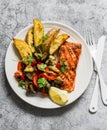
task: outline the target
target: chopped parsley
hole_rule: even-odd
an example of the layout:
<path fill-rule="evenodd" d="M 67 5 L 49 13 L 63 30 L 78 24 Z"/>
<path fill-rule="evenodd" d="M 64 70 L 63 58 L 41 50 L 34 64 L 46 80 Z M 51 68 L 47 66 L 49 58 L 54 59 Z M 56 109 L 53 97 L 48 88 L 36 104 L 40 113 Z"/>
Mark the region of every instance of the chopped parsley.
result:
<path fill-rule="evenodd" d="M 41 64 L 37 64 L 37 68 L 42 71 L 44 71 L 47 66 L 47 65 L 43 63 Z"/>
<path fill-rule="evenodd" d="M 43 43 L 46 39 L 47 41 L 48 35 L 47 34 L 42 37 L 42 41 Z"/>
<path fill-rule="evenodd" d="M 28 60 L 28 64 L 30 64 L 34 61 L 34 57 L 30 56 L 29 56 Z"/>
<path fill-rule="evenodd" d="M 30 56 L 28 58 L 24 57 L 23 57 L 21 61 L 25 64 L 30 64 L 35 60 L 34 57 Z"/>
<path fill-rule="evenodd" d="M 43 69 L 44 69 L 48 66 L 47 65 L 42 63 L 41 65 L 40 63 L 40 67 Z"/>
<path fill-rule="evenodd" d="M 37 82 L 38 82 L 39 89 L 40 88 L 42 88 L 46 86 L 46 79 L 44 78 L 39 78 Z"/>
<path fill-rule="evenodd" d="M 60 66 L 61 66 L 60 70 L 63 72 L 65 72 L 67 69 L 67 63 L 68 62 L 65 61 L 61 62 Z"/>
<path fill-rule="evenodd" d="M 26 84 L 24 81 L 20 81 L 18 85 L 19 85 L 19 87 L 25 88 Z"/>

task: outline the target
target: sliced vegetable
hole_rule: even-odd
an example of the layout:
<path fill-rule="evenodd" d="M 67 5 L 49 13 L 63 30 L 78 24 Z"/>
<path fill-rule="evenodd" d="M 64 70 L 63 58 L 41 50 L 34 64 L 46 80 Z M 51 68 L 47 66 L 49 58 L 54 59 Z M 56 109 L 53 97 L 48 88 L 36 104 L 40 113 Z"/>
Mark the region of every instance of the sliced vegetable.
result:
<path fill-rule="evenodd" d="M 14 38 L 13 41 L 13 42 L 19 53 L 22 58 L 25 58 L 23 57 L 28 58 L 30 56 L 32 56 L 32 52 L 29 46 L 25 41 L 18 39 Z"/>
<path fill-rule="evenodd" d="M 33 20 L 34 28 L 34 46 L 36 47 L 42 43 L 42 38 L 44 35 L 44 27 L 42 23 L 40 23 L 42 22 L 36 19 Z"/>
<path fill-rule="evenodd" d="M 23 57 L 21 60 L 21 62 L 25 64 L 26 66 L 28 63 L 28 58 L 27 57 Z"/>
<path fill-rule="evenodd" d="M 32 81 L 33 79 L 33 83 L 36 88 L 38 88 L 37 79 L 37 74 L 34 75 Z"/>
<path fill-rule="evenodd" d="M 23 73 L 19 71 L 16 71 L 14 74 L 15 78 L 19 81 L 21 80 L 25 80 L 25 77 Z"/>
<path fill-rule="evenodd" d="M 31 92 L 35 94 L 36 92 L 34 89 L 32 84 L 29 84 L 29 89 L 30 87 Z"/>
<path fill-rule="evenodd" d="M 31 63 L 31 66 L 35 66 L 37 64 L 36 59 Z"/>
<path fill-rule="evenodd" d="M 62 85 L 64 81 L 60 78 L 62 77 L 58 77 L 52 82 L 52 86 L 54 86 L 60 88 L 61 88 Z"/>
<path fill-rule="evenodd" d="M 48 69 L 50 68 L 46 67 L 45 72 L 47 74 L 50 76 L 52 76 L 57 77 L 57 73 L 54 72 Z"/>
<path fill-rule="evenodd" d="M 48 53 L 46 52 L 45 51 L 42 55 L 41 59 L 42 61 L 46 60 L 47 56 L 48 58 Z"/>
<path fill-rule="evenodd" d="M 55 80 L 57 76 L 53 75 L 50 76 L 45 73 L 41 73 L 40 75 L 39 73 L 39 77 L 43 77 L 49 80 Z"/>
<path fill-rule="evenodd" d="M 43 71 L 44 71 L 47 66 L 47 65 L 43 63 L 41 64 L 37 64 L 37 66 L 38 70 Z"/>
<path fill-rule="evenodd" d="M 40 92 L 41 92 L 43 96 L 49 96 L 49 94 L 48 93 L 43 90 L 45 89 L 41 89 Z"/>
<path fill-rule="evenodd" d="M 62 35 L 57 36 L 51 44 L 50 47 L 49 53 L 52 54 L 56 52 L 56 51 L 61 45 L 62 44 L 69 38 L 69 35 L 65 34 L 60 34 Z"/>
<path fill-rule="evenodd" d="M 34 75 L 34 74 L 30 72 L 31 73 L 27 73 L 25 74 L 28 79 L 31 80 L 32 80 L 32 79 Z"/>
<path fill-rule="evenodd" d="M 56 68 L 60 69 L 61 65 L 60 67 L 60 63 L 57 63 L 56 66 Z"/>
<path fill-rule="evenodd" d="M 38 52 L 34 53 L 34 55 L 35 55 L 37 60 L 40 61 L 42 57 L 42 53 L 36 53 Z"/>
<path fill-rule="evenodd" d="M 23 63 L 20 61 L 19 61 L 17 66 L 17 70 L 21 71 L 23 68 Z"/>
<path fill-rule="evenodd" d="M 27 83 L 25 87 L 27 96 L 33 94 L 37 93 L 36 92 L 36 90 L 34 88 L 32 83 L 28 83 L 28 85 Z"/>
<path fill-rule="evenodd" d="M 57 61 L 56 57 L 51 55 L 50 54 L 48 59 L 47 59 L 45 63 L 48 65 L 55 65 Z"/>
<path fill-rule="evenodd" d="M 33 72 L 34 70 L 34 69 L 31 65 L 30 63 L 29 66 L 28 64 L 24 70 L 24 72 Z"/>
<path fill-rule="evenodd" d="M 57 73 L 61 72 L 60 71 L 59 69 L 54 66 L 48 66 L 49 69 Z"/>

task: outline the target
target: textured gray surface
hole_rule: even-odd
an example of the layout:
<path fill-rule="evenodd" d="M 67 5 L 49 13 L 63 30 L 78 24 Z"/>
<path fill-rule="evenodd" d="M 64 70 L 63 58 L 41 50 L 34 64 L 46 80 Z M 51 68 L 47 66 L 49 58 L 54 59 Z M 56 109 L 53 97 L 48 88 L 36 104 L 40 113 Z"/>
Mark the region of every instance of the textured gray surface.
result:
<path fill-rule="evenodd" d="M 81 97 L 81 98 L 72 104 L 64 108 L 52 110 L 45 110 L 33 107 L 24 102 L 13 92 L 8 83 L 6 77 L 4 67 L 4 62 L 6 51 L 12 38 L 22 29 L 30 23 L 31 23 L 33 18 L 37 18 L 41 20 L 52 20 L 61 22 L 71 26 L 82 34 L 84 28 L 87 28 L 93 31 L 96 42 L 97 42 L 97 38 L 103 34 L 107 35 L 107 0 L 50 0 L 0 0 L 0 130 L 107 130 L 107 107 L 102 104 L 100 97 L 99 96 L 98 108 L 98 112 L 95 114 L 89 114 L 88 110 L 94 86 L 95 76 L 94 73 L 90 84 L 85 92 Z M 107 41 L 106 41 L 103 58 L 102 65 L 102 71 L 105 82 L 107 83 L 107 75 L 106 77 L 107 69 Z"/>

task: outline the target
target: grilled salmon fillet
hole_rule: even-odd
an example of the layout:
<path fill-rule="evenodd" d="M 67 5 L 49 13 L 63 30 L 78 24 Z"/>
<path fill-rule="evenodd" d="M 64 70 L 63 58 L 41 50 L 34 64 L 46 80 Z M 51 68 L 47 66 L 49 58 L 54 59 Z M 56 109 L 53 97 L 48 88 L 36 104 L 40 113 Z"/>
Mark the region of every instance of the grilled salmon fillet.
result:
<path fill-rule="evenodd" d="M 65 71 L 60 73 L 60 75 L 59 75 L 62 80 L 63 80 L 63 84 L 61 88 L 68 91 L 69 92 L 73 91 L 75 87 L 75 83 L 76 71 L 77 66 L 81 52 L 82 48 L 82 45 L 80 43 L 76 43 L 70 42 L 72 43 L 68 42 L 66 42 L 60 47 L 59 52 L 59 61 L 61 65 L 63 63 L 61 62 L 66 62 L 66 69 Z"/>

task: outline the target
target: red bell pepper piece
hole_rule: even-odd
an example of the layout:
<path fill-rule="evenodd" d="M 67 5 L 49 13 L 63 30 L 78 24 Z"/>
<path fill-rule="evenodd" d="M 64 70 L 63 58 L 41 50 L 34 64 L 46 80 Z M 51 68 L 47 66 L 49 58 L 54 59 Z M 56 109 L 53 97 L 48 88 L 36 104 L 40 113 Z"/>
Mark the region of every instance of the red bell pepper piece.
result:
<path fill-rule="evenodd" d="M 48 74 L 56 77 L 58 75 L 52 71 L 51 72 L 47 66 L 45 70 L 47 72 L 45 73 L 49 73 Z"/>
<path fill-rule="evenodd" d="M 43 62 L 38 62 L 38 64 L 43 64 Z"/>
<path fill-rule="evenodd" d="M 55 80 L 56 79 L 56 75 L 54 75 L 50 76 L 44 73 L 42 73 L 38 75 L 40 76 L 38 77 L 43 77 L 50 80 Z"/>
<path fill-rule="evenodd" d="M 17 66 L 17 70 L 20 71 L 23 69 L 23 63 L 19 61 Z"/>
<path fill-rule="evenodd" d="M 60 69 L 61 67 L 59 61 L 56 65 L 56 68 Z"/>
<path fill-rule="evenodd" d="M 41 92 L 43 96 L 47 96 L 50 95 L 43 90 L 45 89 L 41 89 L 40 92 Z"/>
<path fill-rule="evenodd" d="M 17 79 L 24 80 L 25 80 L 25 77 L 23 73 L 19 71 L 16 71 L 14 74 L 14 75 Z"/>
<path fill-rule="evenodd" d="M 35 66 L 37 63 L 35 59 L 31 64 L 33 66 Z"/>
<path fill-rule="evenodd" d="M 38 88 L 37 79 L 37 74 L 34 75 L 32 81 L 33 79 L 33 83 L 36 88 Z"/>

